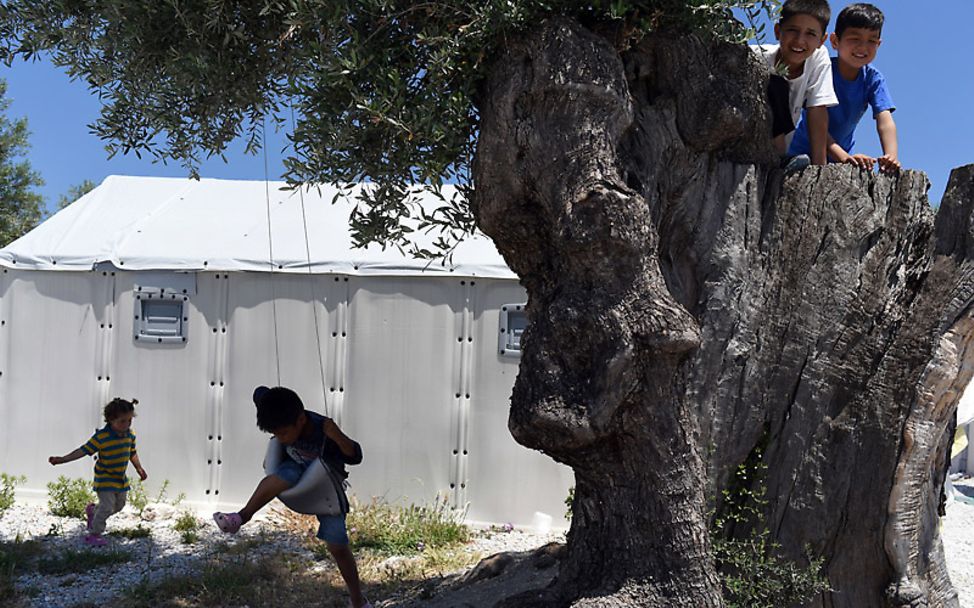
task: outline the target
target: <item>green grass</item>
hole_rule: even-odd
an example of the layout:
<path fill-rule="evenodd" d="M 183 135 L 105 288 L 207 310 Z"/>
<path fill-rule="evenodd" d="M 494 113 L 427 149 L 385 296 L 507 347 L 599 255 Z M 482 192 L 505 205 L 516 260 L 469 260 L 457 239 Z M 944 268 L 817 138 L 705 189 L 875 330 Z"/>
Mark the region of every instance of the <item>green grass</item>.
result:
<path fill-rule="evenodd" d="M 15 608 L 27 605 L 27 593 L 20 592 L 16 588 L 14 582 L 17 576 L 29 571 L 31 565 L 42 552 L 42 544 L 37 541 L 18 541 L 9 542 L 0 542 L 0 606 Z"/>
<path fill-rule="evenodd" d="M 449 547 L 466 542 L 469 538 L 469 530 L 463 522 L 463 513 L 447 506 L 447 498 L 437 498 L 431 506 L 391 504 L 377 499 L 366 505 L 356 505 L 347 518 L 347 526 L 352 547 L 373 550 L 379 553 L 391 555 L 414 555 L 428 549 Z"/>
<path fill-rule="evenodd" d="M 231 559 L 215 559 L 201 569 L 198 576 L 173 577 L 154 584 L 139 584 L 112 605 L 121 608 L 151 608 L 192 606 L 199 607 L 249 606 L 254 608 L 308 605 L 312 597 L 314 605 L 321 605 L 324 590 L 312 580 L 301 575 L 292 560 L 281 554 L 253 559 L 244 556 L 235 556 Z M 324 605 L 342 606 L 337 603 Z"/>
<path fill-rule="evenodd" d="M 124 563 L 132 561 L 132 554 L 127 551 L 122 551 L 114 549 L 79 550 L 67 549 L 58 555 L 38 559 L 36 563 L 36 571 L 45 575 L 62 575 L 72 573 L 82 573 L 99 567 Z"/>
<path fill-rule="evenodd" d="M 222 541 L 214 545 L 213 553 L 230 556 L 235 555 L 245 555 L 249 552 L 258 548 L 266 541 L 262 538 L 251 538 L 238 541 L 232 544 Z"/>

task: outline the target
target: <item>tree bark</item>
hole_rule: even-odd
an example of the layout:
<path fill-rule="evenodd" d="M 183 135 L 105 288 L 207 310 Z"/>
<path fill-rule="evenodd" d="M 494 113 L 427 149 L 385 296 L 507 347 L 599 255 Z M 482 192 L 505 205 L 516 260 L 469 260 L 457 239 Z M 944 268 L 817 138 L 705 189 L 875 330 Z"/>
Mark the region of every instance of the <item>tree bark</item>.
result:
<path fill-rule="evenodd" d="M 508 602 L 520 606 L 722 606 L 719 579 L 709 552 L 708 514 L 738 465 L 761 448 L 767 469 L 767 523 L 784 556 L 799 562 L 820 555 L 833 591 L 813 600 L 814 607 L 956 606 L 937 532 L 937 504 L 946 455 L 947 427 L 971 373 L 974 287 L 974 168 L 957 171 L 936 220 L 926 200 L 927 180 L 920 172 L 880 177 L 845 166 L 814 167 L 785 179 L 775 167 L 763 94 L 767 76 L 747 48 L 656 36 L 621 54 L 605 37 L 566 19 L 552 19 L 510 46 L 491 71 L 480 102 L 481 130 L 474 168 L 474 212 L 529 293 L 529 325 L 508 423 L 516 440 L 574 468 L 577 483 L 568 552 L 554 586 Z"/>

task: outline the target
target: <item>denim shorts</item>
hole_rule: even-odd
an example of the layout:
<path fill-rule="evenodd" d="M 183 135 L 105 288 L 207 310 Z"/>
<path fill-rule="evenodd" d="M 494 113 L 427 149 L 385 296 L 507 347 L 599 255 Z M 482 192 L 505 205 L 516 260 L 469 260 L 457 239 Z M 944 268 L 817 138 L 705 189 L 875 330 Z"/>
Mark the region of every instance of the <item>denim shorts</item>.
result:
<path fill-rule="evenodd" d="M 337 515 L 316 515 L 319 522 L 319 527 L 316 537 L 330 544 L 343 545 L 349 544 L 346 528 L 346 514 Z M 292 487 L 296 484 L 310 463 L 302 465 L 290 458 L 284 458 L 274 473 Z"/>

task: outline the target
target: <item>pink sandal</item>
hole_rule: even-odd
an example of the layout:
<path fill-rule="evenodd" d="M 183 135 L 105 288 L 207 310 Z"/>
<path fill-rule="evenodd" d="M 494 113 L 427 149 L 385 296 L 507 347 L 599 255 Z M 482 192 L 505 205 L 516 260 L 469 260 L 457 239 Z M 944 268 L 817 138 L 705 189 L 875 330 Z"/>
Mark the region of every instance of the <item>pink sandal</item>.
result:
<path fill-rule="evenodd" d="M 213 518 L 220 530 L 226 533 L 233 534 L 238 532 L 243 522 L 239 513 L 227 513 L 217 512 L 213 514 Z"/>
<path fill-rule="evenodd" d="M 107 540 L 98 534 L 89 534 L 84 537 L 84 542 L 88 545 L 94 547 L 102 547 L 107 544 Z"/>
<path fill-rule="evenodd" d="M 95 512 L 95 505 L 92 503 L 88 503 L 85 508 L 86 524 L 86 529 L 90 531 L 92 529 L 92 525 Z"/>

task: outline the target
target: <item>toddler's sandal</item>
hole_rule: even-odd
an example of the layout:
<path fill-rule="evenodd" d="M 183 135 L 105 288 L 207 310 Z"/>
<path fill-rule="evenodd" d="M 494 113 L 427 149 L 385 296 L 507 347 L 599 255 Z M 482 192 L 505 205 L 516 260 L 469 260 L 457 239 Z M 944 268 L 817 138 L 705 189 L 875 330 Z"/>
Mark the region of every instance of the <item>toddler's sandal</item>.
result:
<path fill-rule="evenodd" d="M 212 517 L 222 532 L 233 534 L 238 532 L 242 524 L 242 519 L 239 513 L 229 513 L 215 512 Z"/>

